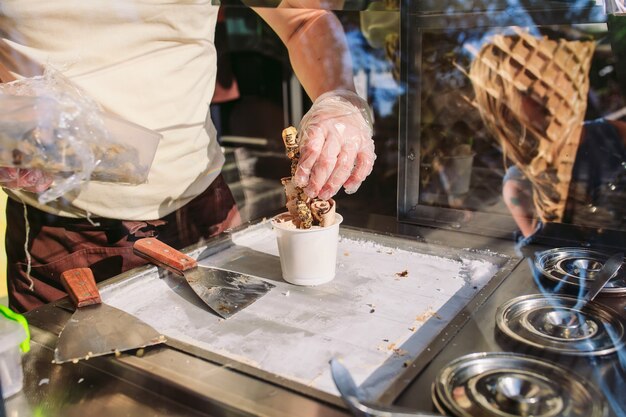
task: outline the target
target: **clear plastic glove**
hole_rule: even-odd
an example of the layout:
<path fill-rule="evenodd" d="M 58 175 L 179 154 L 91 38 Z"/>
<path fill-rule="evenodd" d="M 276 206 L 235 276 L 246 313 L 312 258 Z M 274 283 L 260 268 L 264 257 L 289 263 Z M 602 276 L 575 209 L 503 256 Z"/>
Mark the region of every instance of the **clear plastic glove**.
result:
<path fill-rule="evenodd" d="M 321 95 L 302 119 L 299 130 L 301 136 L 299 140 L 300 158 L 294 177 L 295 184 L 303 189 L 308 196 L 327 200 L 337 193 L 342 186 L 347 194 L 356 192 L 364 180 L 371 172 L 376 158 L 372 136 L 372 118 L 367 103 L 355 93 L 347 90 L 336 90 Z"/>
<path fill-rule="evenodd" d="M 0 170 L 0 186 L 7 188 L 27 191 L 37 193 L 41 193 L 49 188 L 53 181 L 52 175 L 43 171 L 36 169 L 13 168 L 3 167 Z"/>

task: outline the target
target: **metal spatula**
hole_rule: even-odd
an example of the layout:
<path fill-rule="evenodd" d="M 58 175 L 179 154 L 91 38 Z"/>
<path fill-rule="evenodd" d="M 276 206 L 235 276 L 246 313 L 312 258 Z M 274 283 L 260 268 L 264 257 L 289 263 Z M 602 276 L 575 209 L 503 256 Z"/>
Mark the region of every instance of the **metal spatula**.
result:
<path fill-rule="evenodd" d="M 201 298 L 203 302 L 222 318 L 228 318 L 249 305 L 267 293 L 274 285 L 252 276 L 240 273 L 214 268 L 199 266 L 196 260 L 154 238 L 144 238 L 135 242 L 133 248 L 135 253 L 147 259 L 156 264 L 184 277 L 196 294 Z"/>
<path fill-rule="evenodd" d="M 55 363 L 76 362 L 80 360 L 149 346 L 165 342 L 166 338 L 145 322 L 121 310 L 102 303 L 100 296 L 92 271 L 88 268 L 78 268 L 63 272 L 61 279 L 76 309 L 69 321 L 59 335 L 57 346 L 54 353 Z"/>
<path fill-rule="evenodd" d="M 400 407 L 392 406 L 385 406 L 371 403 L 365 400 L 365 394 L 356 384 L 349 372 L 339 360 L 333 358 L 330 362 L 332 378 L 342 398 L 354 416 L 363 417 L 440 417 L 442 416 L 426 412 L 409 410 Z"/>
<path fill-rule="evenodd" d="M 600 271 L 591 283 L 586 294 L 582 299 L 582 304 L 578 307 L 581 309 L 589 302 L 593 300 L 613 277 L 615 277 L 622 265 L 624 260 L 624 254 L 620 252 L 613 255 L 606 261 Z"/>

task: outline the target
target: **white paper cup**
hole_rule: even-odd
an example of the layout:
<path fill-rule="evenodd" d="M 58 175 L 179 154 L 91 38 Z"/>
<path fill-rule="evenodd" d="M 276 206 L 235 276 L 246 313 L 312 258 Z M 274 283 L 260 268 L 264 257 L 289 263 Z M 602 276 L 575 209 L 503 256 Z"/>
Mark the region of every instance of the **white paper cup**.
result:
<path fill-rule="evenodd" d="M 280 219 L 284 218 L 289 213 L 284 213 L 272 219 L 272 224 L 276 233 L 283 279 L 291 284 L 307 286 L 314 286 L 329 282 L 335 277 L 338 241 L 339 235 L 339 226 L 343 220 L 342 215 L 336 214 L 335 222 L 332 226 L 322 227 L 314 227 L 310 229 L 296 229 L 291 222 L 281 222 Z"/>

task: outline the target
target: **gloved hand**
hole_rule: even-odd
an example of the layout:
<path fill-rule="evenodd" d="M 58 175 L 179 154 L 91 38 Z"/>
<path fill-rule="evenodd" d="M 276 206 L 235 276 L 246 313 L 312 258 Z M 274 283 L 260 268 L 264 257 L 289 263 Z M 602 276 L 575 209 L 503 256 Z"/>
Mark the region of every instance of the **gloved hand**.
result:
<path fill-rule="evenodd" d="M 303 189 L 308 196 L 327 200 L 337 193 L 342 185 L 348 194 L 355 193 L 363 181 L 371 172 L 376 158 L 372 136 L 372 118 L 367 103 L 355 93 L 347 90 L 335 90 L 319 96 L 302 120 L 299 129 L 301 136 L 299 140 L 300 158 L 294 177 L 295 184 Z"/>
<path fill-rule="evenodd" d="M 37 193 L 43 192 L 49 188 L 53 180 L 52 176 L 48 173 L 37 169 L 11 168 L 7 167 L 2 167 L 0 170 L 0 186 L 12 189 L 17 189 Z"/>

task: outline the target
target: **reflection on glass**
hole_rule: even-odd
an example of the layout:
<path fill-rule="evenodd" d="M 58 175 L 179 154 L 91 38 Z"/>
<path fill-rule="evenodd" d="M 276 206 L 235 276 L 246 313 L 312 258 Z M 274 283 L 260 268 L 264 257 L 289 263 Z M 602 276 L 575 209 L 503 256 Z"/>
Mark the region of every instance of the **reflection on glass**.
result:
<path fill-rule="evenodd" d="M 624 96 L 626 81 L 625 67 L 626 55 L 626 16 L 611 15 L 608 24 L 552 25 L 524 27 L 513 26 L 485 28 L 419 28 L 416 72 L 405 79 L 420 92 L 408 105 L 409 116 L 419 120 L 419 205 L 484 212 L 513 217 L 517 226 L 524 236 L 530 235 L 547 223 L 561 223 L 594 228 L 626 230 L 626 116 Z M 575 13 L 576 6 L 572 5 L 567 13 Z"/>
<path fill-rule="evenodd" d="M 595 47 L 595 41 L 568 41 L 562 38 L 554 40 L 544 37 L 539 38 L 517 29 L 515 35 L 495 37 L 481 49 L 472 64 L 469 75 L 475 90 L 477 107 L 491 134 L 496 137 L 505 157 L 516 164 L 507 170 L 503 187 L 505 201 L 524 235 L 531 235 L 537 222 L 566 222 L 586 226 L 620 228 L 624 227 L 626 194 L 626 171 L 623 164 L 626 159 L 626 122 L 602 119 L 584 122 L 589 88 L 589 71 Z"/>

